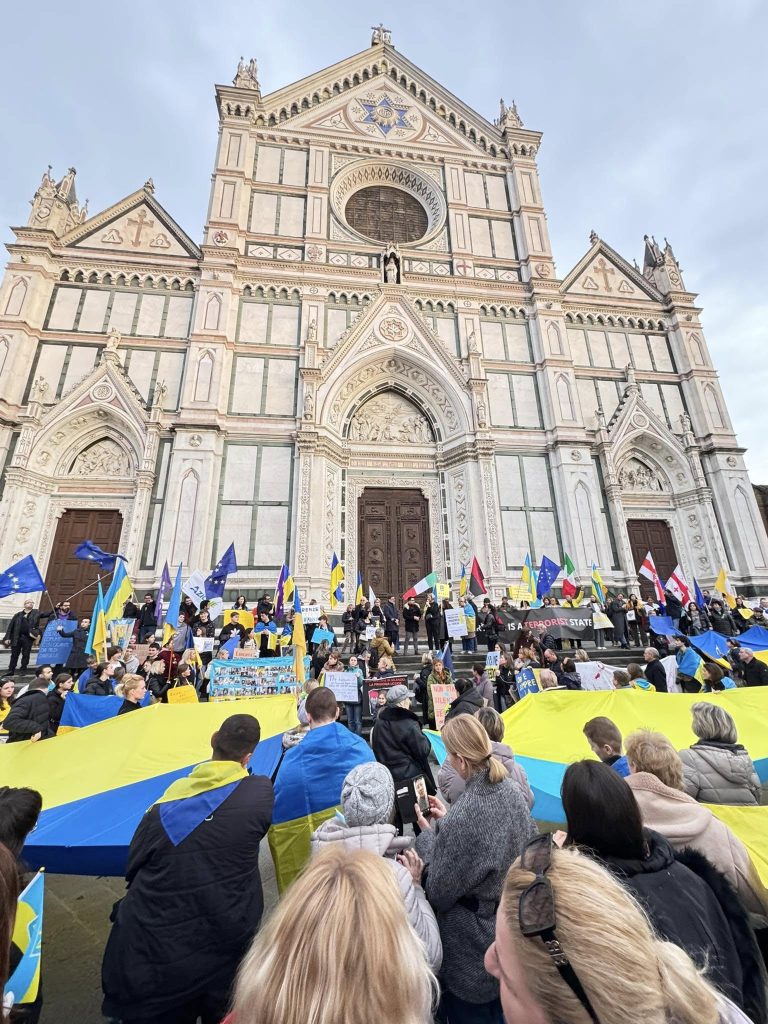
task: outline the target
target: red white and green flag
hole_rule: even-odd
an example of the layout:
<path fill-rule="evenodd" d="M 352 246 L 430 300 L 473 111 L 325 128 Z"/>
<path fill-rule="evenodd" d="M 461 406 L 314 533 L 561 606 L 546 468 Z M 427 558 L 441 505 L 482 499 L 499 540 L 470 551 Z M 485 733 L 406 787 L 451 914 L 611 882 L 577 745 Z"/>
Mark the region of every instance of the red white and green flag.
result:
<path fill-rule="evenodd" d="M 575 574 L 575 568 L 569 555 L 566 553 L 564 559 L 564 568 L 563 566 L 564 577 L 562 583 L 562 594 L 564 598 L 570 599 L 576 596 L 577 590 Z"/>
<path fill-rule="evenodd" d="M 435 570 L 416 583 L 407 591 L 403 595 L 403 600 L 406 601 L 436 586 L 438 577 L 436 571 Z"/>

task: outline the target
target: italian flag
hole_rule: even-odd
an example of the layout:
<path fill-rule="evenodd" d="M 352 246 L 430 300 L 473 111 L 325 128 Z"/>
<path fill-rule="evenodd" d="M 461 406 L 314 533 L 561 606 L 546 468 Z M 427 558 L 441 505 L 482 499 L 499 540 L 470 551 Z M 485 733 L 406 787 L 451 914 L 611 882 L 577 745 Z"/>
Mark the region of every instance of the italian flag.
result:
<path fill-rule="evenodd" d="M 577 591 L 575 576 L 575 568 L 567 552 L 565 555 L 563 568 L 564 576 L 562 583 L 562 594 L 564 598 L 571 599 L 576 595 Z"/>
<path fill-rule="evenodd" d="M 437 582 L 437 573 L 433 571 L 421 580 L 414 584 L 403 596 L 403 600 L 406 601 L 436 586 Z"/>

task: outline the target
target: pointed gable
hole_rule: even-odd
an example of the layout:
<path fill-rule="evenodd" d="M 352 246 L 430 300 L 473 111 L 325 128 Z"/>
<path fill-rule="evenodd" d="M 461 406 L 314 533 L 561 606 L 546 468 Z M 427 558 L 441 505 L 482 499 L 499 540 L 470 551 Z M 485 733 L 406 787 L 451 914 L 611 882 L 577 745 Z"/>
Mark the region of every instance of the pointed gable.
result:
<path fill-rule="evenodd" d="M 108 209 L 86 221 L 61 239 L 63 245 L 80 249 L 179 257 L 200 258 L 200 250 L 173 219 L 155 199 L 150 189 L 146 186 Z"/>
<path fill-rule="evenodd" d="M 613 300 L 626 300 L 632 302 L 661 301 L 661 297 L 649 282 L 614 250 L 604 242 L 598 238 L 586 254 L 566 277 L 561 286 L 561 293 L 570 295 Z"/>

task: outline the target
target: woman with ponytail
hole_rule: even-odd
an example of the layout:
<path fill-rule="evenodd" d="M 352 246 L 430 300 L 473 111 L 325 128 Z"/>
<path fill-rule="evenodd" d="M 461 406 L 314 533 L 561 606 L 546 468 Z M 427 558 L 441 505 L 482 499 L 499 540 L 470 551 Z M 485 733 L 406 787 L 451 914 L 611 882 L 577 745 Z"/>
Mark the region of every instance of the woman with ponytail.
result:
<path fill-rule="evenodd" d="M 484 953 L 493 940 L 495 915 L 507 869 L 537 831 L 520 788 L 509 777 L 502 763 L 494 756 L 488 733 L 474 716 L 464 714 L 447 721 L 442 732 L 450 764 L 466 784 L 464 794 L 448 810 L 438 798 L 429 796 L 429 811 L 426 817 L 417 809 L 417 822 L 422 830 L 414 846 L 425 867 L 410 858 L 407 865 L 415 881 L 422 884 L 438 920 L 443 945 L 442 994 L 436 1020 L 450 1024 L 468 1024 L 481 1021 L 493 1024 L 502 1020 L 498 982 L 484 971 Z"/>
<path fill-rule="evenodd" d="M 146 693 L 146 683 L 143 676 L 136 674 L 126 674 L 121 681 L 115 688 L 116 695 L 123 698 L 123 702 L 118 712 L 118 716 L 139 709 Z"/>

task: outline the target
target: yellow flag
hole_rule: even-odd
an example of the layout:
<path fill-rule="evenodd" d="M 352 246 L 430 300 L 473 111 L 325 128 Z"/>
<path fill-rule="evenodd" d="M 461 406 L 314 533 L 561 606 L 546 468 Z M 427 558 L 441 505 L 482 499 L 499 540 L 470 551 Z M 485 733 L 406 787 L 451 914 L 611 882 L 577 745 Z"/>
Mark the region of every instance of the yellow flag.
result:
<path fill-rule="evenodd" d="M 736 605 L 735 595 L 731 590 L 727 574 L 725 568 L 721 568 L 719 574 L 715 583 L 715 587 L 722 595 L 729 608 L 733 609 Z"/>

